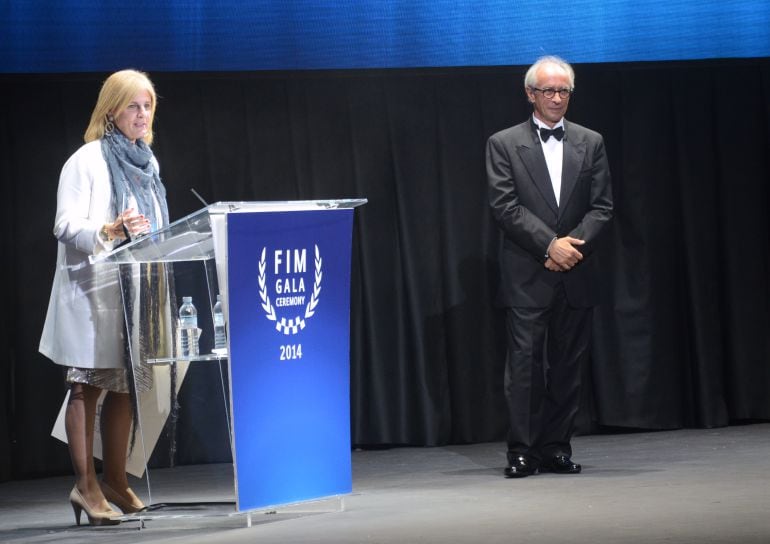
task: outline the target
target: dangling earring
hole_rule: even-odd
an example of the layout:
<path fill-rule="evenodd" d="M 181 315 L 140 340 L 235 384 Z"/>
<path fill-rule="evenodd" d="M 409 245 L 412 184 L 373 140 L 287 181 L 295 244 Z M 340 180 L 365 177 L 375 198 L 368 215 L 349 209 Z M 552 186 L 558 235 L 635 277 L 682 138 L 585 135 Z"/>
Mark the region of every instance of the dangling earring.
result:
<path fill-rule="evenodd" d="M 109 115 L 105 124 L 105 135 L 111 135 L 113 132 L 115 127 L 113 122 L 114 118 L 110 115 Z"/>

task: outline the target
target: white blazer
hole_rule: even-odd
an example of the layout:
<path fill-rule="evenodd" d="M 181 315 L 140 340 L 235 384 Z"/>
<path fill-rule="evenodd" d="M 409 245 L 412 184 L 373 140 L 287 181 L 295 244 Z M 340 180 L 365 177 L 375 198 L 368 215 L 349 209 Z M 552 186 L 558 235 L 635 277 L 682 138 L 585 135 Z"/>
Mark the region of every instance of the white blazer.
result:
<path fill-rule="evenodd" d="M 46 318 L 39 347 L 40 352 L 57 364 L 85 368 L 124 368 L 124 318 L 119 285 L 117 265 L 103 263 L 90 265 L 88 256 L 113 249 L 114 243 L 102 241 L 98 234 L 103 225 L 115 220 L 111 204 L 111 183 L 107 164 L 102 155 L 101 141 L 97 140 L 84 145 L 69 158 L 61 172 L 57 196 L 57 209 L 53 233 L 58 240 L 57 264 Z"/>

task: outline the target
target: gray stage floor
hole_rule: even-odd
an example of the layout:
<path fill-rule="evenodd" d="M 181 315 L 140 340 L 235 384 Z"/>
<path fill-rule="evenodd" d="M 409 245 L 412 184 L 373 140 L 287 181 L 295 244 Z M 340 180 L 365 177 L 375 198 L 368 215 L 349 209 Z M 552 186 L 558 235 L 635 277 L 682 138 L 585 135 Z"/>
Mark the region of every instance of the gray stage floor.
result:
<path fill-rule="evenodd" d="M 579 437 L 574 440 L 575 459 L 583 464 L 584 474 L 573 476 L 544 474 L 520 480 L 503 479 L 504 449 L 501 443 L 435 448 L 399 448 L 381 451 L 358 451 L 353 454 L 354 491 L 341 501 L 327 501 L 291 509 L 253 515 L 250 528 L 244 515 L 227 515 L 233 506 L 205 507 L 206 517 L 176 517 L 191 511 L 165 510 L 163 518 L 148 520 L 141 531 L 136 520 L 113 527 L 77 527 L 67 497 L 73 481 L 67 477 L 0 484 L 0 542 L 48 543 L 134 542 L 235 543 L 503 543 L 770 543 L 770 423 L 714 429 Z M 208 465 L 153 472 L 153 502 L 190 500 L 225 501 L 232 499 L 230 466 Z M 138 482 L 135 488 L 146 499 Z"/>

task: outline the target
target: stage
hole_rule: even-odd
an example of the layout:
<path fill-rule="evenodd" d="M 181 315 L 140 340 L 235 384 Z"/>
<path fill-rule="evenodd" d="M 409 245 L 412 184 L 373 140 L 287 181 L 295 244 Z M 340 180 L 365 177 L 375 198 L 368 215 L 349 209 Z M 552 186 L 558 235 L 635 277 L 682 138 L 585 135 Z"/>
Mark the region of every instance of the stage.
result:
<path fill-rule="evenodd" d="M 252 515 L 250 528 L 244 514 L 233 515 L 231 467 L 227 465 L 200 465 L 153 471 L 153 502 L 208 502 L 208 506 L 158 509 L 140 530 L 140 521 L 128 521 L 114 527 L 77 527 L 67 497 L 73 481 L 70 476 L 0 484 L 0 541 L 26 543 L 131 543 L 135 542 L 234 543 L 471 543 L 675 543 L 767 543 L 770 539 L 770 425 L 765 423 L 714 429 L 584 436 L 574 439 L 575 460 L 583 464 L 583 474 L 572 476 L 542 474 L 519 480 L 503 479 L 504 445 L 495 443 L 429 448 L 401 448 L 353 452 L 353 493 L 342 498 Z M 138 480 L 131 485 L 145 501 L 146 490 Z"/>

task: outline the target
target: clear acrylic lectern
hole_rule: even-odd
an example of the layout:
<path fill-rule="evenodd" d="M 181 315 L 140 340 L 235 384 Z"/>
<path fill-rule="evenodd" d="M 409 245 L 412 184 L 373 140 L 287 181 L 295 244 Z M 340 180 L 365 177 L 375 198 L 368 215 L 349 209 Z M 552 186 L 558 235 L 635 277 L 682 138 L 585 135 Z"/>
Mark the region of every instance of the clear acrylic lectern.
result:
<path fill-rule="evenodd" d="M 247 512 L 350 492 L 349 385 L 349 275 L 353 208 L 366 203 L 365 199 L 266 202 L 216 202 L 157 231 L 131 241 L 110 252 L 90 257 L 92 262 L 120 265 L 125 314 L 129 336 L 129 352 L 136 380 L 147 379 L 155 387 L 138 395 L 138 433 L 128 464 L 129 472 L 146 480 L 149 503 L 210 502 L 165 491 L 165 478 L 150 478 L 151 457 L 165 427 L 176 423 L 169 417 L 191 362 L 208 361 L 217 364 L 221 399 L 205 399 L 200 410 L 219 409 L 233 460 L 225 479 L 231 478 L 212 502 L 235 502 L 235 512 Z M 176 340 L 178 303 L 194 291 L 201 337 L 199 356 L 180 357 Z M 318 465 L 308 473 L 318 475 L 319 483 L 307 487 L 293 478 L 291 467 L 283 467 L 283 460 L 293 463 L 296 435 L 311 432 L 310 439 L 319 442 Z M 227 333 L 227 353 L 213 353 L 213 325 L 210 312 L 220 294 Z M 298 383 L 311 376 L 317 385 L 326 382 L 322 396 Z M 143 295 L 142 280 L 162 294 L 156 300 Z M 305 424 L 319 413 L 326 414 L 308 430 Z M 254 472 L 254 465 L 265 467 L 263 472 Z"/>

